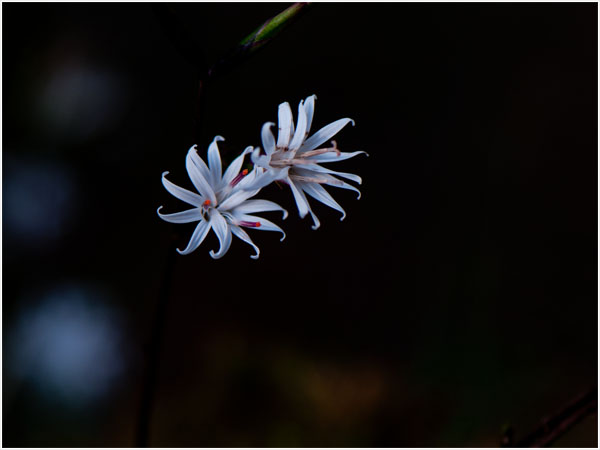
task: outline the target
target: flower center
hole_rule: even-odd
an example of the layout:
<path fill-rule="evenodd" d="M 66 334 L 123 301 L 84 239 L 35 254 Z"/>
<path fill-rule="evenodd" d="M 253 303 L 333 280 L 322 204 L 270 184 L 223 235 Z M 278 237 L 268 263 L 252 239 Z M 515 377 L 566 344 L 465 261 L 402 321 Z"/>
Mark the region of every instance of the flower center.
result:
<path fill-rule="evenodd" d="M 203 203 L 201 207 L 201 212 L 204 218 L 207 219 L 207 216 L 211 208 L 214 208 L 210 199 L 206 199 Z"/>

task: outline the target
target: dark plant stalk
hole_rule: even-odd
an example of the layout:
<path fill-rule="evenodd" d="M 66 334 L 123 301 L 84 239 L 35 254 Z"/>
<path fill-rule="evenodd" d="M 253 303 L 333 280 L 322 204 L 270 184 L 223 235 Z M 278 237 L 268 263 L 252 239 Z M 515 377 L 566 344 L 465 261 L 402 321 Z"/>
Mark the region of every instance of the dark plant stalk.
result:
<path fill-rule="evenodd" d="M 150 426 L 154 404 L 155 391 L 157 383 L 160 354 L 166 322 L 167 308 L 176 255 L 176 236 L 172 235 L 168 248 L 165 268 L 162 281 L 159 289 L 158 298 L 152 328 L 152 333 L 146 347 L 146 365 L 144 373 L 141 402 L 139 412 L 136 436 L 136 447 L 148 447 L 150 438 Z"/>
<path fill-rule="evenodd" d="M 552 417 L 543 420 L 536 430 L 517 442 L 513 442 L 510 434 L 505 435 L 502 445 L 504 447 L 548 447 L 584 418 L 590 414 L 597 413 L 597 402 L 598 394 L 597 387 L 578 397 L 573 401 Z"/>
<path fill-rule="evenodd" d="M 170 6 L 163 4 L 155 4 L 153 8 L 164 31 L 174 46 L 195 70 L 198 79 L 195 133 L 196 142 L 201 142 L 201 129 L 207 83 L 218 75 L 225 73 L 225 68 L 230 69 L 270 41 L 284 28 L 290 23 L 307 4 L 303 3 L 296 3 L 269 20 L 243 40 L 231 53 L 209 69 L 203 51 L 173 12 Z M 155 313 L 151 336 L 146 349 L 146 361 L 136 435 L 136 447 L 148 447 L 150 439 L 150 427 L 154 406 L 161 346 L 163 341 L 169 295 L 176 255 L 176 237 L 172 236 L 168 251 L 166 264 Z"/>

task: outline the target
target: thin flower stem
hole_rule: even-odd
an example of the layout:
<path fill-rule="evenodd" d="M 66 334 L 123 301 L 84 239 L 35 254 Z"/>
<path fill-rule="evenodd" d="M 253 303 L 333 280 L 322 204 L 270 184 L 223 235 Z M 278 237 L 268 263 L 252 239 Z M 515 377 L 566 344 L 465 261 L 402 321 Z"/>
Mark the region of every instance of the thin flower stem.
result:
<path fill-rule="evenodd" d="M 136 447 L 148 447 L 150 439 L 150 426 L 155 399 L 155 392 L 157 383 L 160 354 L 163 339 L 167 313 L 167 308 L 176 254 L 176 236 L 172 235 L 168 249 L 166 263 L 162 281 L 160 288 L 153 322 L 152 331 L 146 350 L 146 365 L 144 373 L 141 402 L 139 412 L 136 439 Z"/>
<path fill-rule="evenodd" d="M 196 142 L 202 142 L 202 120 L 208 82 L 240 62 L 246 57 L 269 42 L 296 17 L 308 3 L 296 3 L 278 15 L 268 20 L 254 32 L 244 39 L 230 54 L 208 69 L 204 52 L 174 13 L 169 5 L 154 4 L 154 10 L 165 33 L 176 48 L 194 69 L 198 80 L 197 91 L 195 134 Z M 146 362 L 136 436 L 136 447 L 148 447 L 150 439 L 150 427 L 154 406 L 161 346 L 163 340 L 172 278 L 176 255 L 176 241 L 174 235 L 169 246 L 163 280 L 160 288 L 152 330 L 146 353 Z"/>

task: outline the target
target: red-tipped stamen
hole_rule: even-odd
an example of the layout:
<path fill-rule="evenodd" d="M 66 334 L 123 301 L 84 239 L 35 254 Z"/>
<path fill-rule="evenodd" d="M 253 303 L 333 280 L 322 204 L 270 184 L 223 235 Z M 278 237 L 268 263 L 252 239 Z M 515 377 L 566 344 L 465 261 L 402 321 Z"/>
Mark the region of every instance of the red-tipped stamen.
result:
<path fill-rule="evenodd" d="M 248 174 L 248 170 L 246 169 L 244 169 L 231 181 L 230 186 L 233 187 L 241 181 L 243 177 L 247 175 Z"/>
<path fill-rule="evenodd" d="M 239 224 L 241 226 L 255 228 L 257 228 L 261 226 L 261 224 L 262 223 L 258 222 L 240 221 Z"/>

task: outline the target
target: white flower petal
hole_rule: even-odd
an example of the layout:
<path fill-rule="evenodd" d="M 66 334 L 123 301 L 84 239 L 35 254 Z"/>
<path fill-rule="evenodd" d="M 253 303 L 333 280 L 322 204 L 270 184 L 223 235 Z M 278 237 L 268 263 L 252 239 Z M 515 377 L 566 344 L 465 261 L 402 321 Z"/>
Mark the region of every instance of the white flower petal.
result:
<path fill-rule="evenodd" d="M 307 151 L 315 149 L 335 135 L 344 127 L 351 122 L 354 126 L 354 120 L 347 118 L 343 118 L 345 119 L 340 119 L 322 128 L 314 134 L 309 138 L 305 140 L 300 149 L 300 151 Z"/>
<path fill-rule="evenodd" d="M 209 223 L 203 220 L 201 220 L 196 227 L 194 231 L 186 248 L 182 251 L 178 249 L 177 250 L 179 254 L 186 255 L 196 250 L 206 237 L 210 229 Z"/>
<path fill-rule="evenodd" d="M 316 164 L 298 164 L 294 166 L 294 170 L 298 171 L 298 173 L 302 172 L 302 175 L 306 176 L 310 176 L 307 171 L 313 172 L 312 176 L 314 176 L 314 172 L 321 173 L 326 173 L 343 177 L 349 179 L 358 183 L 358 184 L 362 184 L 362 180 L 360 176 L 354 174 L 334 171 L 325 167 L 320 166 Z"/>
<path fill-rule="evenodd" d="M 306 137 L 306 133 L 307 119 L 306 113 L 304 109 L 304 103 L 302 100 L 299 105 L 298 112 L 298 118 L 297 127 L 291 142 L 289 145 L 289 150 L 292 151 L 298 150 L 304 141 Z"/>
<path fill-rule="evenodd" d="M 257 174 L 255 180 L 249 179 L 247 183 L 242 184 L 243 180 L 240 183 L 240 189 L 251 191 L 259 190 L 264 187 L 268 185 L 272 182 L 276 180 L 282 180 L 286 178 L 290 169 L 289 166 L 281 169 L 273 168 L 268 169 L 267 171 L 261 174 Z"/>
<path fill-rule="evenodd" d="M 252 215 L 238 213 L 234 213 L 234 217 L 239 221 L 243 221 L 255 223 L 257 222 L 261 225 L 257 227 L 252 227 L 252 229 L 267 231 L 276 231 L 282 233 L 282 237 L 280 241 L 284 240 L 286 236 L 285 232 L 278 226 L 272 222 L 264 218 Z M 239 224 L 237 226 L 243 226 L 245 225 Z"/>
<path fill-rule="evenodd" d="M 204 198 L 197 194 L 180 187 L 167 180 L 166 175 L 170 172 L 166 171 L 162 174 L 162 183 L 165 188 L 170 194 L 183 201 L 194 206 L 200 206 L 204 203 Z"/>
<path fill-rule="evenodd" d="M 258 192 L 254 191 L 238 190 L 229 196 L 219 205 L 217 209 L 221 211 L 227 211 L 233 209 Z"/>
<path fill-rule="evenodd" d="M 294 182 L 288 176 L 287 181 L 291 189 L 298 208 L 300 217 L 304 218 L 309 211 L 310 207 L 306 198 L 302 191 L 298 189 Z"/>
<path fill-rule="evenodd" d="M 258 199 L 248 200 L 244 202 L 231 211 L 233 214 L 240 213 L 250 213 L 270 211 L 283 211 L 283 219 L 287 218 L 288 214 L 286 210 L 276 203 L 271 201 Z"/>
<path fill-rule="evenodd" d="M 221 187 L 222 188 L 226 186 L 232 182 L 234 178 L 238 175 L 242 167 L 245 157 L 248 153 L 252 152 L 254 148 L 250 146 L 245 149 L 243 153 L 234 159 L 228 167 L 223 176 Z"/>
<path fill-rule="evenodd" d="M 224 141 L 224 137 L 216 135 L 214 139 L 209 146 L 208 153 L 208 158 L 210 174 L 211 178 L 210 181 L 211 185 L 216 187 L 220 183 L 222 176 L 222 169 L 221 158 L 217 143 L 219 141 Z"/>
<path fill-rule="evenodd" d="M 305 101 L 304 109 L 306 114 L 307 122 L 305 134 L 306 137 L 310 131 L 314 114 L 316 95 L 313 95 L 308 97 Z"/>
<path fill-rule="evenodd" d="M 332 208 L 337 210 L 342 213 L 341 221 L 347 216 L 344 210 L 322 186 L 316 183 L 307 183 L 303 182 L 298 184 L 303 190 L 314 198 L 328 206 Z"/>
<path fill-rule="evenodd" d="M 314 222 L 311 229 L 315 230 L 320 227 L 320 222 L 316 215 L 314 214 L 302 189 L 299 189 L 295 182 L 288 177 L 287 181 L 291 188 L 298 208 L 300 217 L 305 218 L 307 211 L 311 216 Z"/>
<path fill-rule="evenodd" d="M 261 155 L 261 153 L 260 148 L 257 148 L 252 151 L 251 157 L 252 163 L 256 166 L 268 169 L 270 166 L 271 160 L 271 156 L 269 155 Z"/>
<path fill-rule="evenodd" d="M 222 215 L 216 209 L 212 209 L 210 213 L 210 225 L 215 232 L 220 242 L 220 247 L 218 252 L 216 254 L 212 249 L 209 253 L 213 259 L 218 259 L 225 255 L 229 248 L 232 240 L 230 226 Z"/>
<path fill-rule="evenodd" d="M 197 154 L 195 148 L 191 148 L 188 152 L 186 159 L 186 168 L 189 176 L 192 182 L 201 195 L 210 200 L 213 205 L 216 204 L 216 197 L 213 189 L 210 184 L 210 172 L 207 179 L 203 174 L 202 166 L 206 167 L 203 161 Z"/>
<path fill-rule="evenodd" d="M 355 191 L 358 194 L 357 199 L 361 199 L 361 194 L 360 190 L 353 186 L 341 180 L 340 180 L 329 174 L 323 173 L 316 175 L 323 180 L 323 184 L 329 185 L 334 187 L 346 189 Z M 309 172 L 301 170 L 298 170 L 298 175 L 305 176 L 315 177 L 314 172 Z"/>
<path fill-rule="evenodd" d="M 278 131 L 277 148 L 284 149 L 288 147 L 292 135 L 291 131 L 293 118 L 291 108 L 288 102 L 285 102 L 279 105 L 278 118 Z"/>
<path fill-rule="evenodd" d="M 234 224 L 232 224 L 231 227 L 231 231 L 239 238 L 252 246 L 256 252 L 256 254 L 251 256 L 252 259 L 258 259 L 260 252 L 259 248 L 255 245 L 247 233 L 241 228 Z"/>
<path fill-rule="evenodd" d="M 193 162 L 200 171 L 206 180 L 210 180 L 211 178 L 209 169 L 201 157 L 197 153 L 197 146 L 193 145 L 188 151 L 188 155 L 191 157 Z M 190 152 L 194 152 L 190 156 Z"/>
<path fill-rule="evenodd" d="M 333 187 L 351 190 L 357 193 L 357 200 L 361 198 L 361 194 L 360 190 L 350 184 L 347 183 L 337 179 L 335 177 L 328 175 L 328 180 L 325 184 L 326 184 Z"/>
<path fill-rule="evenodd" d="M 320 226 L 320 222 L 319 220 L 312 210 L 313 209 L 309 209 L 309 213 L 311 214 L 311 218 L 313 219 L 313 225 L 310 227 L 314 230 L 317 230 Z"/>
<path fill-rule="evenodd" d="M 339 161 L 346 160 L 363 153 L 368 156 L 368 153 L 363 151 L 349 152 L 340 152 L 339 154 L 334 151 L 318 155 L 310 156 L 305 159 L 308 161 L 312 161 L 320 163 L 334 162 Z"/>
<path fill-rule="evenodd" d="M 271 127 L 275 124 L 271 122 L 266 122 L 262 128 L 261 135 L 263 146 L 265 152 L 269 157 L 275 150 L 275 139 L 271 130 Z"/>
<path fill-rule="evenodd" d="M 160 211 L 162 206 L 157 209 L 158 216 L 164 220 L 171 223 L 188 223 L 200 220 L 204 219 L 203 218 L 200 208 L 195 208 L 188 210 L 176 213 L 170 214 L 161 214 Z"/>

